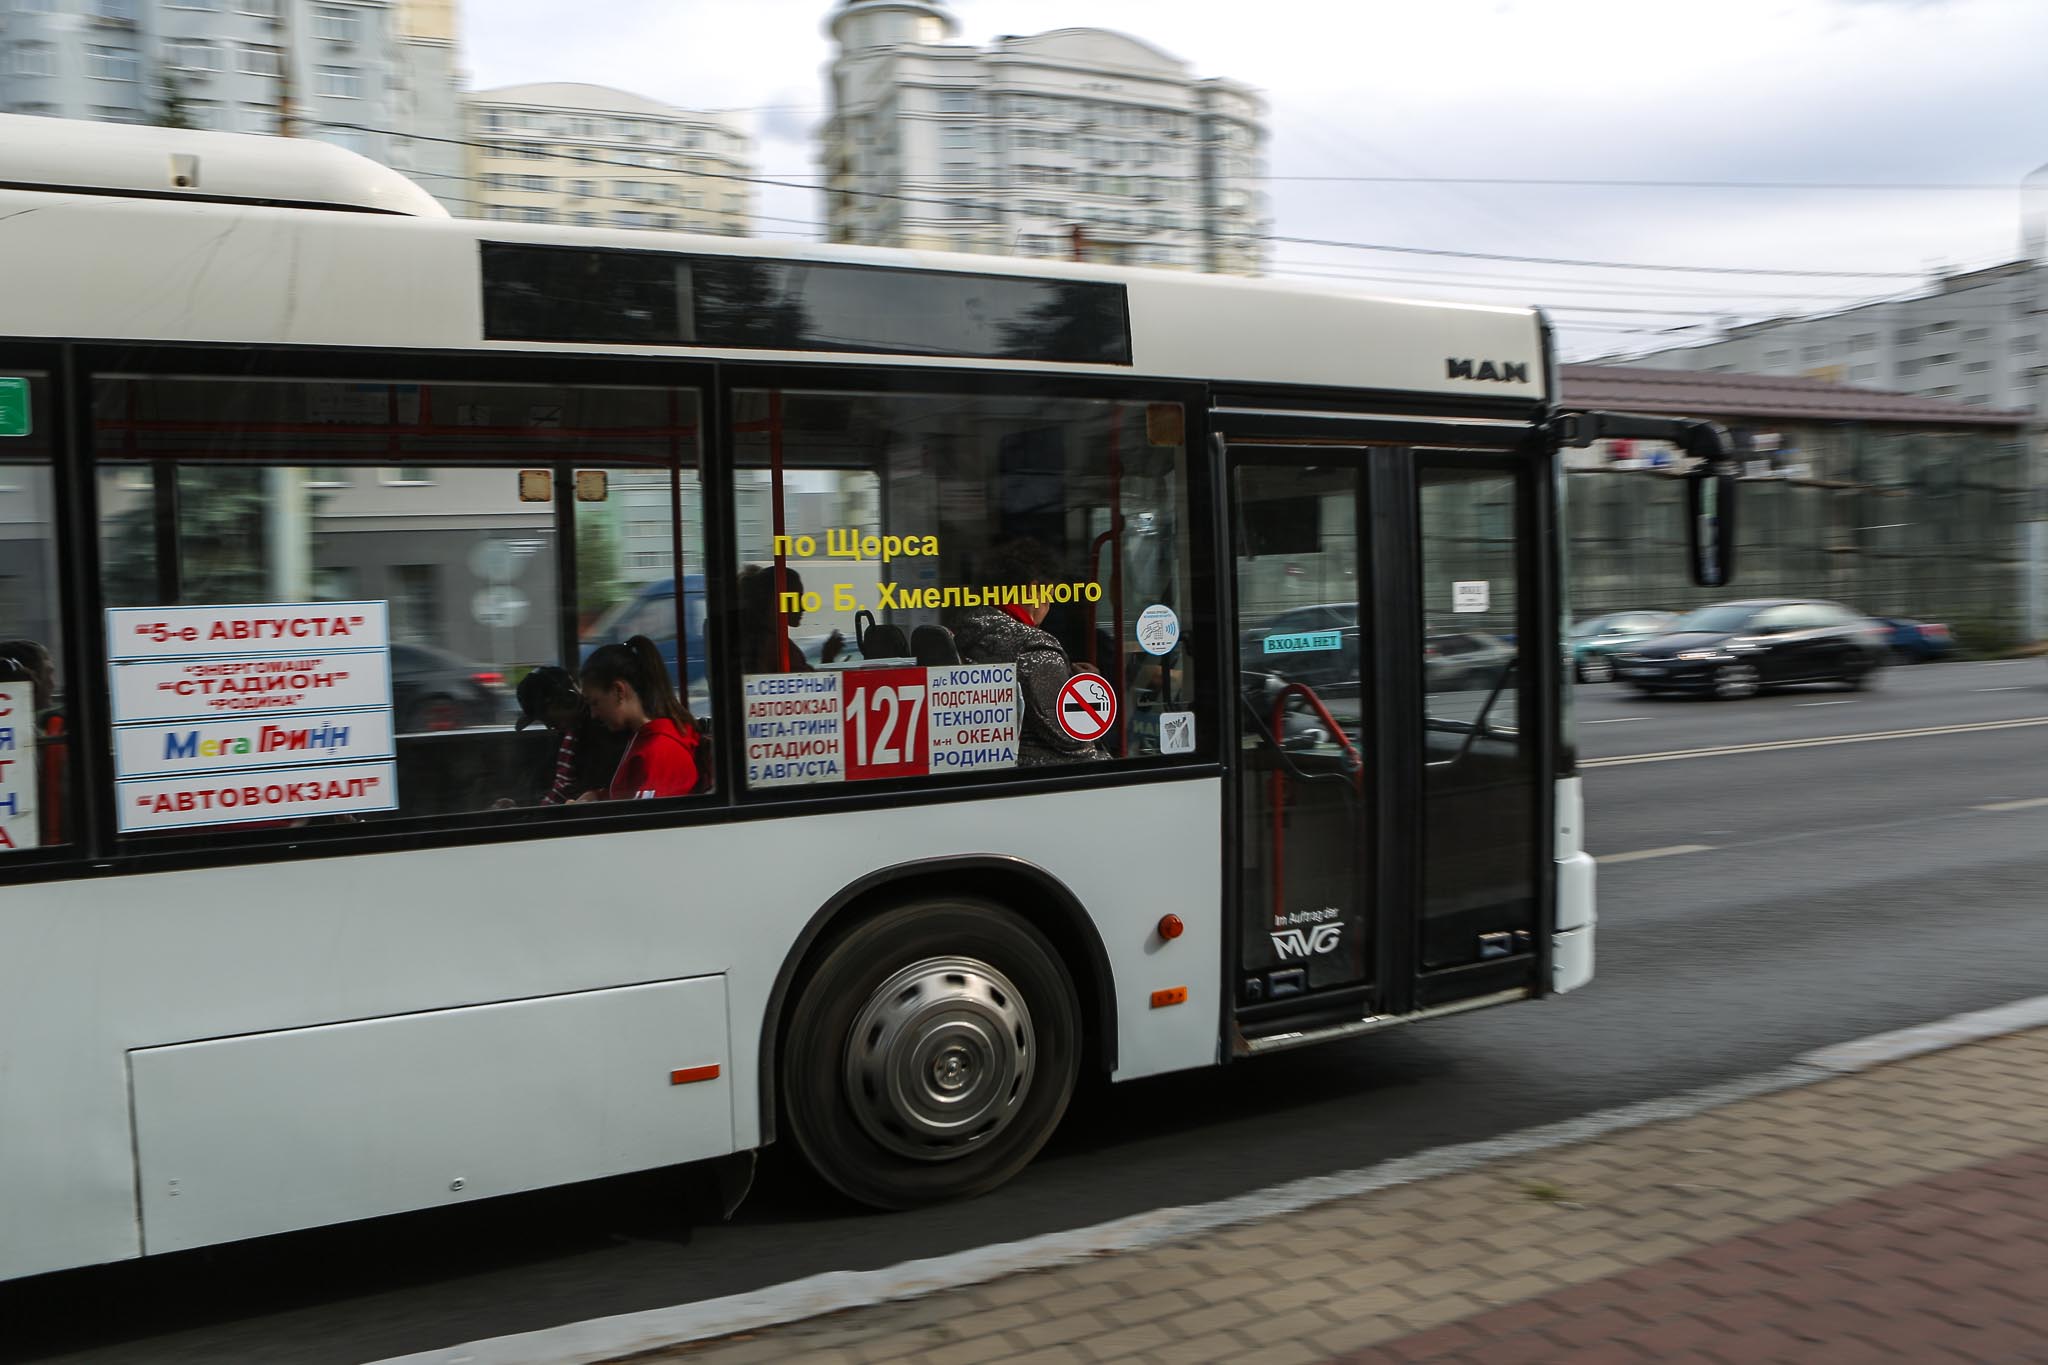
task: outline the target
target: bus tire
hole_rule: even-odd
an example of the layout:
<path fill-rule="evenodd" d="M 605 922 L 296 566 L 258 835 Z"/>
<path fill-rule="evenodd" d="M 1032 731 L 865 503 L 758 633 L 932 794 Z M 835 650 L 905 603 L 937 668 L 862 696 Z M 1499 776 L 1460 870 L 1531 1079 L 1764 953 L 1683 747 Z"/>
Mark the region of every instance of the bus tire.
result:
<path fill-rule="evenodd" d="M 978 1195 L 1005 1183 L 1032 1159 L 1055 1130 L 1073 1094 L 1082 1054 L 1081 1009 L 1071 975 L 1053 947 L 1033 925 L 995 903 L 948 897 L 900 905 L 861 922 L 831 943 L 803 983 L 791 1014 L 780 1066 L 784 1118 L 806 1160 L 827 1182 L 860 1204 L 899 1210 Z"/>

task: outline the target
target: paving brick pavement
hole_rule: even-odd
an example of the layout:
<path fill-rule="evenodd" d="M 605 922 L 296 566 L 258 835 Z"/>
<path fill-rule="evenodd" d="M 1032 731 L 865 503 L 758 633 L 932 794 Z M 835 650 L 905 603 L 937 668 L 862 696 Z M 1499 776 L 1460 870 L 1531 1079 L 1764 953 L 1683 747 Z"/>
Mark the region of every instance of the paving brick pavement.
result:
<path fill-rule="evenodd" d="M 1196 1239 L 635 1357 L 635 1362 L 916 1362 L 921 1365 L 1033 1362 L 1414 1362 L 1712 1362 L 1716 1365 L 1882 1361 L 2048 1362 L 2048 1028 L 1989 1040 L 1647 1126 L 1213 1232 Z"/>

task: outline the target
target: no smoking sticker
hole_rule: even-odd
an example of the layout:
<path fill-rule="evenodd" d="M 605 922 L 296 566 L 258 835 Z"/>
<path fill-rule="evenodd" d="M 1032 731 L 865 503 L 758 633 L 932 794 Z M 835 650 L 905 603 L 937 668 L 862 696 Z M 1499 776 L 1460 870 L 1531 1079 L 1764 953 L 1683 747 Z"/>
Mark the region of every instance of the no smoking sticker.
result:
<path fill-rule="evenodd" d="M 1106 678 L 1094 673 L 1079 673 L 1062 686 L 1059 698 L 1058 721 L 1063 731 L 1073 739 L 1086 742 L 1098 741 L 1110 732 L 1116 717 L 1115 696 Z"/>

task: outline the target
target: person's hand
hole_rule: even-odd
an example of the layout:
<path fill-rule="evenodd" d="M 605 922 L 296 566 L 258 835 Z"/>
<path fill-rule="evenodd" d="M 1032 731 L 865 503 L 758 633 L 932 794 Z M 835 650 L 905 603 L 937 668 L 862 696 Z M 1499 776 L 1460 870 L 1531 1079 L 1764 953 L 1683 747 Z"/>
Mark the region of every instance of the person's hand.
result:
<path fill-rule="evenodd" d="M 595 802 L 603 799 L 605 794 L 596 788 L 584 793 L 575 799 L 575 804 L 581 804 Z"/>
<path fill-rule="evenodd" d="M 844 648 L 845 641 L 842 633 L 835 629 L 820 648 L 820 662 L 830 662 L 837 658 Z"/>
<path fill-rule="evenodd" d="M 517 803 L 512 798 L 500 798 L 491 805 L 490 809 L 495 811 L 515 808 Z"/>

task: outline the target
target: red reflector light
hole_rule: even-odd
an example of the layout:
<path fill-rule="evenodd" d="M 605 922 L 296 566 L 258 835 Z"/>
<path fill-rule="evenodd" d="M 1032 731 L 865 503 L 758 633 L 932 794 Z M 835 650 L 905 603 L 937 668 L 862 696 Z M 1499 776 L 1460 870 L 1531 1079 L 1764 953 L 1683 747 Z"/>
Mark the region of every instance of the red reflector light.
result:
<path fill-rule="evenodd" d="M 1949 628 L 1942 624 L 1930 624 L 1922 627 L 1923 633 L 1936 638 L 1948 638 L 1950 634 Z"/>
<path fill-rule="evenodd" d="M 670 1075 L 670 1084 L 680 1085 L 716 1079 L 720 1073 L 720 1067 L 717 1063 L 708 1065 L 686 1068 L 672 1071 Z"/>
<path fill-rule="evenodd" d="M 1158 923 L 1157 930 L 1161 938 L 1167 940 L 1176 939 L 1182 935 L 1185 927 L 1183 922 L 1179 916 L 1170 913 L 1163 916 Z"/>
<path fill-rule="evenodd" d="M 501 672 L 478 672 L 473 675 L 473 680 L 479 684 L 488 685 L 496 685 L 502 683 L 504 676 Z"/>
<path fill-rule="evenodd" d="M 1178 1005 L 1186 1002 L 1188 995 L 1188 987 L 1181 986 L 1152 992 L 1150 998 L 1151 1007 L 1155 1009 Z"/>

